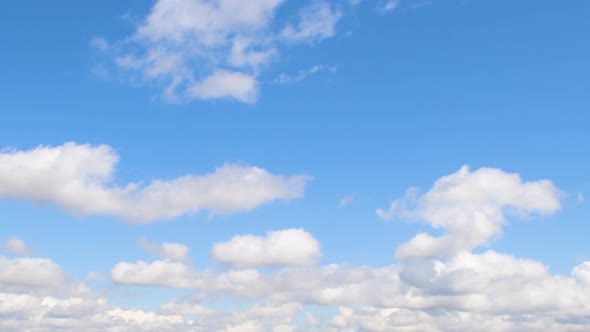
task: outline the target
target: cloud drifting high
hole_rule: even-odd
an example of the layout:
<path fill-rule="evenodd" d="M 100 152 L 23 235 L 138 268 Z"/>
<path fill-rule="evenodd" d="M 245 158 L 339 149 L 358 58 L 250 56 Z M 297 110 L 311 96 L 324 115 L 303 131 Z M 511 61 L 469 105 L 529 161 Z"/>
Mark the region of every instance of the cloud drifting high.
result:
<path fill-rule="evenodd" d="M 282 27 L 274 20 L 277 9 L 283 4 L 284 0 L 258 0 L 248 1 L 226 0 L 158 0 L 131 37 L 111 45 L 102 38 L 94 38 L 92 44 L 97 49 L 114 57 L 116 66 L 125 72 L 137 74 L 141 81 L 161 86 L 166 99 L 174 101 L 205 99 L 231 98 L 246 103 L 254 103 L 259 97 L 258 75 L 262 69 L 276 59 L 282 44 L 316 43 L 335 35 L 335 27 L 342 15 L 332 2 L 324 1 L 315 1 L 302 8 L 290 19 L 291 23 Z"/>
<path fill-rule="evenodd" d="M 420 259 L 446 255 L 488 244 L 490 239 L 501 234 L 506 211 L 519 215 L 534 213 L 544 214 L 554 212 L 560 208 L 559 191 L 549 180 L 523 182 L 518 174 L 508 173 L 498 169 L 482 168 L 472 172 L 467 166 L 463 166 L 458 172 L 438 179 L 432 189 L 421 197 L 415 197 L 415 189 L 410 190 L 408 197 L 402 201 L 394 201 L 388 211 L 378 209 L 377 213 L 381 218 L 390 219 L 396 214 L 403 218 L 417 219 L 425 222 L 436 228 L 443 229 L 446 233 L 436 238 L 427 233 L 421 233 L 398 248 L 396 256 L 401 259 Z M 407 207 L 413 203 L 414 207 Z"/>
<path fill-rule="evenodd" d="M 120 187 L 111 183 L 114 169 L 119 157 L 111 147 L 104 145 L 96 146 L 67 143 L 61 146 L 53 147 L 42 146 L 26 151 L 8 150 L 0 153 L 0 198 L 8 198 L 55 203 L 65 210 L 76 215 L 109 215 L 124 218 L 133 222 L 150 222 L 155 220 L 171 218 L 202 210 L 207 210 L 215 214 L 225 214 L 253 209 L 263 204 L 277 200 L 302 198 L 306 182 L 311 178 L 303 175 L 291 176 L 274 175 L 258 167 L 227 164 L 218 168 L 212 173 L 201 175 L 187 175 L 171 180 L 154 180 L 144 186 L 138 183 L 130 183 Z"/>

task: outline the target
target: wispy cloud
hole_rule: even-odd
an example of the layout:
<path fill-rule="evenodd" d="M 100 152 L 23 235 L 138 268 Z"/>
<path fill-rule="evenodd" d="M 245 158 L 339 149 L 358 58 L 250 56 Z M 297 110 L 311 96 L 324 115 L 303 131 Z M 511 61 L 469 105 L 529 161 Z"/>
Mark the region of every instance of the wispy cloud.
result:
<path fill-rule="evenodd" d="M 275 83 L 284 84 L 289 84 L 299 82 L 305 79 L 309 76 L 317 73 L 322 71 L 326 71 L 334 74 L 337 70 L 336 66 L 316 65 L 312 67 L 307 69 L 302 69 L 298 71 L 295 75 L 280 74 L 278 78 L 274 80 Z"/>
<path fill-rule="evenodd" d="M 333 3 L 325 1 L 315 1 L 303 7 L 288 19 L 289 23 L 282 25 L 275 23 L 275 12 L 283 4 L 283 0 L 232 1 L 214 0 L 158 0 L 133 34 L 125 39 L 111 43 L 102 37 L 95 37 L 91 43 L 94 47 L 113 59 L 116 71 L 129 75 L 133 80 L 160 87 L 162 96 L 167 100 L 176 102 L 227 98 L 253 104 L 259 97 L 258 75 L 280 56 L 280 47 L 285 44 L 298 45 L 315 44 L 336 34 L 336 26 L 343 13 Z"/>

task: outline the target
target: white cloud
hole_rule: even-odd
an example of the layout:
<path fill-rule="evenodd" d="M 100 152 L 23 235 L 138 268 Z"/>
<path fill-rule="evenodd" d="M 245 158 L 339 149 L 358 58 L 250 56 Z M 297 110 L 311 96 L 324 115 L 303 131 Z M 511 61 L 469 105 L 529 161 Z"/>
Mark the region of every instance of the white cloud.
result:
<path fill-rule="evenodd" d="M 341 12 L 333 7 L 329 2 L 315 2 L 301 10 L 298 15 L 298 22 L 294 25 L 289 25 L 282 30 L 280 35 L 284 40 L 292 42 L 317 42 L 335 35 L 335 29 L 336 25 L 342 16 Z"/>
<path fill-rule="evenodd" d="M 176 262 L 168 260 L 156 261 L 150 263 L 143 261 L 138 261 L 134 263 L 122 262 L 117 264 L 111 271 L 111 279 L 115 282 L 121 284 L 144 285 L 150 285 L 177 288 L 192 288 L 197 287 L 201 276 L 198 272 L 193 270 L 190 266 L 182 262 Z"/>
<path fill-rule="evenodd" d="M 7 239 L 5 243 L 2 247 L 3 250 L 15 254 L 26 256 L 31 255 L 32 251 L 26 244 L 23 240 L 22 240 L 18 238 L 12 237 Z"/>
<path fill-rule="evenodd" d="M 392 220 L 396 212 L 399 202 L 397 201 L 393 201 L 387 210 L 379 208 L 376 211 L 377 216 L 382 219 L 387 221 Z"/>
<path fill-rule="evenodd" d="M 118 286 L 141 285 L 192 289 L 195 293 L 166 303 L 154 312 L 114 306 L 107 300 L 85 290 L 84 285 L 72 280 L 52 260 L 35 258 L 0 259 L 0 330 L 5 331 L 258 331 L 481 331 L 556 331 L 560 332 L 587 331 L 590 326 L 590 262 L 584 262 L 573 268 L 570 275 L 555 274 L 543 263 L 490 250 L 480 253 L 461 250 L 437 257 L 401 261 L 396 264 L 380 267 L 346 265 L 342 264 L 291 266 L 278 269 L 226 268 L 220 265 L 219 270 L 199 270 L 187 259 L 189 248 L 181 244 L 153 244 L 146 241 L 142 246 L 163 260 L 118 263 L 111 271 L 111 278 Z M 401 202 L 393 214 L 405 217 L 421 217 L 442 207 L 455 209 L 508 206 L 519 212 L 552 212 L 560 206 L 555 195 L 557 189 L 548 181 L 523 182 L 518 175 L 493 169 L 463 170 L 439 179 L 431 190 L 416 200 L 415 206 Z M 229 247 L 229 259 L 242 265 L 267 266 L 255 260 L 256 253 L 268 255 L 264 250 L 291 261 L 293 244 L 317 241 L 310 234 L 299 230 L 284 230 L 261 236 L 238 236 L 220 245 Z M 338 308 L 333 317 L 322 307 Z M 235 258 L 242 251 L 246 252 L 245 257 Z M 234 308 L 228 308 L 228 303 L 236 304 Z"/>
<path fill-rule="evenodd" d="M 170 287 L 184 286 L 209 294 L 211 300 L 223 295 L 258 303 L 287 304 L 334 306 L 338 307 L 349 306 L 343 318 L 340 314 L 332 319 L 332 327 L 356 330 L 360 324 L 364 330 L 374 331 L 395 330 L 404 326 L 411 331 L 432 330 L 437 326 L 445 330 L 456 330 L 461 317 L 465 317 L 467 323 L 477 327 L 478 319 L 483 319 L 486 323 L 479 331 L 515 331 L 525 327 L 535 327 L 539 330 L 572 331 L 582 331 L 590 322 L 582 320 L 590 313 L 590 289 L 580 271 L 586 271 L 586 263 L 573 271 L 572 278 L 550 274 L 548 268 L 539 262 L 488 251 L 482 254 L 459 253 L 445 260 L 429 260 L 419 263 L 411 263 L 378 268 L 331 265 L 321 267 L 289 268 L 266 274 L 251 270 L 235 270 L 219 274 L 211 272 L 181 271 L 173 278 L 168 276 L 159 280 L 129 279 L 129 284 L 165 286 L 164 279 Z M 162 312 L 202 318 L 202 322 L 212 321 L 217 314 L 209 308 L 189 302 L 175 302 L 164 307 Z M 352 318 L 368 310 L 376 315 L 372 318 L 362 322 Z M 252 321 L 248 315 L 241 315 L 242 319 L 224 320 L 235 326 Z M 266 331 L 270 325 L 261 325 L 261 330 Z M 151 273 L 137 269 L 138 273 L 146 275 Z M 523 316 L 530 317 L 525 321 L 521 320 Z M 258 311 L 261 316 L 267 310 Z"/>
<path fill-rule="evenodd" d="M 577 198 L 578 202 L 583 203 L 585 199 L 584 200 L 584 196 L 582 192 L 579 192 L 577 196 Z"/>
<path fill-rule="evenodd" d="M 395 10 L 399 6 L 400 2 L 400 0 L 388 0 L 383 3 L 380 9 L 381 11 L 385 12 L 389 12 Z"/>
<path fill-rule="evenodd" d="M 108 52 L 115 60 L 116 66 L 124 72 L 130 74 L 140 81 L 162 87 L 162 95 L 170 101 L 183 101 L 197 99 L 208 100 L 222 98 L 229 98 L 248 103 L 254 103 L 258 98 L 258 77 L 262 69 L 278 58 L 280 45 L 285 42 L 316 42 L 334 35 L 336 25 L 342 14 L 326 2 L 315 2 L 299 11 L 296 24 L 282 27 L 274 20 L 277 9 L 283 4 L 284 0 L 258 0 L 252 1 L 222 0 L 158 0 L 133 35 L 116 44 L 118 48 L 114 48 L 104 38 L 95 38 L 91 43 L 97 48 Z"/>
<path fill-rule="evenodd" d="M 450 254 L 488 244 L 489 240 L 502 233 L 502 227 L 505 222 L 504 215 L 508 208 L 515 214 L 539 213 L 543 214 L 554 212 L 560 208 L 558 189 L 548 180 L 529 182 L 523 182 L 518 174 L 506 173 L 499 169 L 483 168 L 472 172 L 465 165 L 456 173 L 443 177 L 436 181 L 432 189 L 416 201 L 417 206 L 409 209 L 405 207 L 399 209 L 398 205 L 406 202 L 393 202 L 389 211 L 378 210 L 376 214 L 385 219 L 390 219 L 396 212 L 402 217 L 422 220 L 434 227 L 445 230 L 445 234 L 435 237 L 427 233 L 421 233 L 398 248 L 396 256 L 401 259 L 418 259 Z"/>
<path fill-rule="evenodd" d="M 48 294 L 65 295 L 80 295 L 87 294 L 89 291 L 84 285 L 73 281 L 60 267 L 49 259 L 39 258 L 17 258 L 13 259 L 0 256 L 0 292 L 14 292 L 28 294 L 37 294 L 44 295 Z"/>
<path fill-rule="evenodd" d="M 328 71 L 333 73 L 336 72 L 336 67 L 332 66 L 329 67 L 321 65 L 316 65 L 308 69 L 303 69 L 299 71 L 296 75 L 291 76 L 283 73 L 279 75 L 279 76 L 274 82 L 281 84 L 289 84 L 298 82 L 303 80 L 309 76 L 322 71 Z"/>
<path fill-rule="evenodd" d="M 158 244 L 152 243 L 146 239 L 140 239 L 139 243 L 142 248 L 158 257 L 174 261 L 186 262 L 190 261 L 188 256 L 190 249 L 186 246 L 182 244 L 176 243 L 165 242 Z"/>
<path fill-rule="evenodd" d="M 108 215 L 121 217 L 134 222 L 148 222 L 160 219 L 172 218 L 202 210 L 208 210 L 215 214 L 225 214 L 253 209 L 265 203 L 302 197 L 305 185 L 310 178 L 302 175 L 294 176 L 274 175 L 263 169 L 256 167 L 227 164 L 218 168 L 212 173 L 201 175 L 187 175 L 171 180 L 154 180 L 145 186 L 134 182 L 120 187 L 112 183 L 114 167 L 120 157 L 107 145 L 94 146 L 67 143 L 61 146 L 53 147 L 41 146 L 31 150 L 21 151 L 12 150 L 0 152 L 0 198 L 8 198 L 55 203 L 67 211 L 77 215 Z"/>
<path fill-rule="evenodd" d="M 209 76 L 194 85 L 189 86 L 187 91 L 190 96 L 202 99 L 216 99 L 225 97 L 229 97 L 247 103 L 252 103 L 256 101 L 258 92 L 258 84 L 254 76 L 243 73 L 217 69 Z"/>
<path fill-rule="evenodd" d="M 350 194 L 340 199 L 339 204 L 340 207 L 343 207 L 349 205 L 356 197 L 356 195 L 354 194 Z"/>
<path fill-rule="evenodd" d="M 583 285 L 587 286 L 585 287 L 590 287 L 590 261 L 587 261 L 577 266 L 573 269 L 572 274 L 577 281 Z"/>
<path fill-rule="evenodd" d="M 233 237 L 229 242 L 217 243 L 213 246 L 211 253 L 216 260 L 225 264 L 244 267 L 269 266 L 294 265 L 305 265 L 313 263 L 321 256 L 319 242 L 310 234 L 301 229 L 287 229 L 285 230 L 267 232 L 265 237 L 250 235 L 242 235 Z"/>

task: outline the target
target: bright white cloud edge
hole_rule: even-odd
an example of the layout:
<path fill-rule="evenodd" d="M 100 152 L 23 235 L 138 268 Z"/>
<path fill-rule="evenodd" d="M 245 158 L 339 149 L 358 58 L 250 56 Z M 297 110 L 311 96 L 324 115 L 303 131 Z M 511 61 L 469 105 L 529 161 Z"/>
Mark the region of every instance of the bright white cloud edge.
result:
<path fill-rule="evenodd" d="M 163 219 L 169 219 L 203 210 L 216 214 L 225 214 L 251 210 L 263 204 L 275 201 L 302 198 L 306 183 L 312 178 L 304 175 L 287 176 L 275 175 L 259 167 L 230 164 L 223 165 L 211 173 L 200 175 L 186 175 L 170 180 L 152 180 L 149 184 L 131 183 L 120 185 L 113 184 L 114 168 L 120 156 L 110 147 L 106 145 L 94 146 L 69 142 L 60 146 L 42 146 L 29 150 L 3 150 L 0 154 L 0 199 L 15 199 L 54 203 L 74 215 L 103 215 L 119 217 L 137 223 L 145 223 Z"/>
<path fill-rule="evenodd" d="M 180 298 L 164 304 L 155 312 L 112 306 L 106 300 L 70 278 L 54 263 L 46 259 L 2 258 L 0 272 L 0 312 L 9 318 L 0 321 L 0 328 L 7 331 L 37 328 L 52 331 L 57 321 L 63 327 L 90 331 L 120 328 L 142 331 L 376 331 L 396 330 L 409 331 L 564 331 L 586 331 L 590 325 L 590 262 L 584 262 L 573 268 L 570 276 L 552 274 L 547 266 L 538 261 L 520 258 L 490 250 L 479 254 L 461 250 L 440 257 L 405 260 L 391 266 L 377 267 L 332 264 L 321 266 L 314 265 L 292 266 L 270 271 L 249 268 L 233 267 L 226 270 L 198 269 L 187 259 L 188 247 L 178 243 L 150 243 L 142 243 L 143 248 L 164 259 L 153 261 L 121 262 L 111 270 L 111 279 L 118 284 L 186 288 L 195 292 L 193 296 Z M 507 176 L 503 185 L 529 188 L 540 181 L 522 182 L 519 177 L 499 170 L 484 169 L 485 172 L 463 170 L 437 181 L 431 191 L 419 200 L 449 203 L 456 208 L 468 208 L 474 203 L 485 206 L 509 202 L 548 213 L 556 209 L 555 200 L 547 198 L 542 190 L 532 198 L 520 199 L 517 195 L 498 203 L 495 190 L 481 184 L 479 176 Z M 212 301 L 226 296 L 252 305 L 246 308 L 225 310 L 205 305 L 204 299 Z M 270 231 L 266 236 L 237 236 L 224 244 L 230 244 L 236 239 L 245 239 L 246 244 L 262 247 L 273 237 Z M 338 307 L 335 316 L 314 315 L 313 306 Z M 287 248 L 291 248 L 292 228 L 274 233 L 290 235 L 284 239 Z M 464 226 L 476 229 L 489 221 L 484 219 L 476 219 Z M 40 268 L 48 273 L 36 276 Z M 30 282 L 23 287 L 22 280 Z M 551 188 L 547 183 L 542 188 Z"/>

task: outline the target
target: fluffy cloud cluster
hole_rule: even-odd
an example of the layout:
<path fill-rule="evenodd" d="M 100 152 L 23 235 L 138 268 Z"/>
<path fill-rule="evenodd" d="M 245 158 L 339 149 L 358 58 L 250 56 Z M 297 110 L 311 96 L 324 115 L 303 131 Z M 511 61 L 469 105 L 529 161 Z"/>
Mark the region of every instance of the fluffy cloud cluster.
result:
<path fill-rule="evenodd" d="M 223 295 L 236 299 L 281 305 L 296 303 L 303 307 L 310 305 L 341 307 L 339 314 L 322 323 L 326 331 L 386 331 L 390 330 L 425 331 L 458 331 L 466 327 L 475 331 L 516 331 L 520 330 L 583 331 L 590 325 L 590 287 L 586 279 L 588 261 L 575 268 L 571 277 L 552 275 L 546 266 L 537 261 L 517 258 L 491 251 L 480 254 L 459 253 L 445 260 L 428 260 L 379 268 L 333 265 L 318 267 L 295 267 L 267 273 L 251 269 L 231 270 L 226 272 L 200 271 L 185 265 L 181 269 L 177 263 L 163 261 L 130 263 L 121 263 L 113 269 L 112 279 L 121 284 L 192 288 L 200 295 L 195 298 L 216 298 Z M 174 305 L 176 313 L 183 312 L 197 316 L 207 312 L 207 308 L 194 301 L 182 301 Z M 264 325 L 253 331 L 268 331 L 271 325 Z"/>
<path fill-rule="evenodd" d="M 406 200 L 393 202 L 388 212 L 378 208 L 377 214 L 384 219 L 391 219 L 396 213 L 403 218 L 417 219 L 426 222 L 434 228 L 445 230 L 445 234 L 437 237 L 422 232 L 398 248 L 396 256 L 401 259 L 419 259 L 451 254 L 465 250 L 470 250 L 478 246 L 487 244 L 490 239 L 501 234 L 506 211 L 516 215 L 525 215 L 531 213 L 544 214 L 554 212 L 560 208 L 558 189 L 548 180 L 523 182 L 518 174 L 508 173 L 498 169 L 482 168 L 472 172 L 467 166 L 463 166 L 458 172 L 441 178 L 436 182 L 431 190 L 421 197 L 415 197 L 415 190 L 411 190 Z"/>
<path fill-rule="evenodd" d="M 111 269 L 111 279 L 116 285 L 151 286 L 188 289 L 192 294 L 163 304 L 156 312 L 114 307 L 69 279 L 56 264 L 46 259 L 2 258 L 0 262 L 0 313 L 9 318 L 0 321 L 0 329 L 9 331 L 32 330 L 51 331 L 59 328 L 72 330 L 195 331 L 425 331 L 587 331 L 590 326 L 590 262 L 584 262 L 573 268 L 570 275 L 552 274 L 546 265 L 536 260 L 520 258 L 490 250 L 479 253 L 458 249 L 439 256 L 421 256 L 384 267 L 340 265 L 308 265 L 320 256 L 318 241 L 310 234 L 298 228 L 269 232 L 265 236 L 239 235 L 229 241 L 213 244 L 212 257 L 226 264 L 219 269 L 197 269 L 188 258 L 189 248 L 179 243 L 153 243 L 141 240 L 140 246 L 162 259 L 152 261 L 120 262 Z M 514 213 L 555 211 L 559 206 L 556 196 L 557 190 L 549 181 L 522 182 L 518 176 L 491 169 L 483 169 L 473 172 L 463 169 L 458 173 L 441 178 L 428 193 L 416 200 L 416 207 L 406 211 L 423 216 L 442 207 L 453 209 L 513 207 Z M 480 227 L 477 220 L 462 226 L 476 233 Z M 236 309 L 227 309 L 227 299 L 239 304 Z M 338 310 L 333 314 L 317 307 L 329 307 Z M 259 267 L 287 265 L 276 270 Z M 51 292 L 59 292 L 62 297 L 55 297 Z"/>
<path fill-rule="evenodd" d="M 27 151 L 7 150 L 0 152 L 0 198 L 9 198 L 53 203 L 76 215 L 110 215 L 124 218 L 133 222 L 148 222 L 160 219 L 171 218 L 202 210 L 207 210 L 216 214 L 225 214 L 253 209 L 265 203 L 280 200 L 299 198 L 303 196 L 304 188 L 309 177 L 301 175 L 295 176 L 274 175 L 263 169 L 256 167 L 227 164 L 218 168 L 212 173 L 201 175 L 187 175 L 171 180 L 154 180 L 146 185 L 131 183 L 121 186 L 112 183 L 114 169 L 119 157 L 111 147 L 105 145 L 95 146 L 67 143 L 61 146 L 53 147 L 41 146 Z"/>
<path fill-rule="evenodd" d="M 94 40 L 93 45 L 100 50 L 113 53 L 117 67 L 138 74 L 142 80 L 163 86 L 163 96 L 170 100 L 213 99 L 228 97 L 246 103 L 254 103 L 258 97 L 259 82 L 257 78 L 261 69 L 277 57 L 279 46 L 283 44 L 306 43 L 316 43 L 335 34 L 335 27 L 342 14 L 329 1 L 315 1 L 290 16 L 288 25 L 280 26 L 275 20 L 275 13 L 285 0 L 262 0 L 248 1 L 226 0 L 158 0 L 132 36 L 123 41 L 112 45 L 100 37 Z"/>

